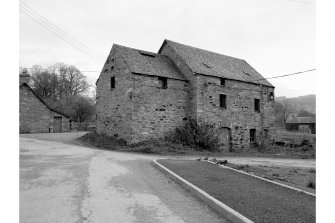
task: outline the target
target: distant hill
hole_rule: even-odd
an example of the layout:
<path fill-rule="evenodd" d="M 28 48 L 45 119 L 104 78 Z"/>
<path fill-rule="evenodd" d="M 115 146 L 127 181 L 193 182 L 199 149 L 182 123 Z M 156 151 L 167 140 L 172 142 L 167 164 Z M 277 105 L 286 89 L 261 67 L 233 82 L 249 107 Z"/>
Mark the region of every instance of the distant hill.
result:
<path fill-rule="evenodd" d="M 290 98 L 284 97 L 286 96 L 278 97 L 275 99 L 278 101 L 287 101 L 293 108 L 297 113 L 300 110 L 305 110 L 314 114 L 316 114 L 316 95 L 304 95 L 306 96 L 302 96 Z"/>

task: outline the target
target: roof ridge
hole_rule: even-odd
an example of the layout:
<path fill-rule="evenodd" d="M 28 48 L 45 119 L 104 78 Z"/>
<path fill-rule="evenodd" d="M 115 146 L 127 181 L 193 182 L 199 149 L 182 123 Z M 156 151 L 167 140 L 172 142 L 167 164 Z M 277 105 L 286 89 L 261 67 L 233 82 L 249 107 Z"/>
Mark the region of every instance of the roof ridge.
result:
<path fill-rule="evenodd" d="M 121 45 L 117 44 L 114 44 L 112 45 L 120 48 L 125 48 L 130 50 L 139 51 L 147 53 L 150 53 L 156 55 L 162 55 L 154 52 L 153 52 L 145 50 L 135 48 Z"/>
<path fill-rule="evenodd" d="M 227 57 L 243 61 L 246 61 L 243 59 L 239 58 L 231 56 L 230 56 L 223 54 L 217 52 L 211 51 L 197 47 L 192 46 L 181 43 L 174 41 L 166 39 L 164 40 L 167 42 L 169 42 L 181 45 L 186 47 L 190 47 L 195 49 L 205 51 L 209 53 L 212 53 L 218 55 Z"/>

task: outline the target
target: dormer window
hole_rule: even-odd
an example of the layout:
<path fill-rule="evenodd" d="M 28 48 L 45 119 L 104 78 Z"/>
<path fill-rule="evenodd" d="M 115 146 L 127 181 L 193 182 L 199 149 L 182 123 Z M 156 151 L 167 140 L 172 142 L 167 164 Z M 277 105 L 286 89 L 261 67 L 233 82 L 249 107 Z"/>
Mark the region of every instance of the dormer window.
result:
<path fill-rule="evenodd" d="M 168 88 L 167 82 L 167 78 L 165 77 L 158 77 L 158 79 L 161 85 L 161 88 L 165 89 Z"/>

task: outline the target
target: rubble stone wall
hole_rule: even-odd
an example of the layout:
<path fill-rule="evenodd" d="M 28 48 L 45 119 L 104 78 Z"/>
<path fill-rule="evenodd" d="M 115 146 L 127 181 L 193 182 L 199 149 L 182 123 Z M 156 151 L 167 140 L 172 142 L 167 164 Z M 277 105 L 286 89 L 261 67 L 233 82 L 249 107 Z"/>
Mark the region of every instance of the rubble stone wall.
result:
<path fill-rule="evenodd" d="M 188 118 L 188 96 L 189 82 L 172 79 L 167 79 L 167 89 L 162 88 L 161 84 L 157 76 L 133 75 L 133 81 L 134 85 L 132 97 L 133 108 L 132 112 L 133 114 L 132 121 L 133 137 L 132 142 L 136 142 L 151 138 L 162 138 L 177 127 L 183 124 Z"/>
<path fill-rule="evenodd" d="M 250 148 L 250 129 L 256 129 L 256 142 L 260 143 L 262 135 L 262 127 L 268 129 L 268 136 L 264 143 L 272 142 L 271 141 L 275 132 L 274 125 L 274 119 L 273 100 L 269 100 L 269 93 L 273 92 L 273 88 L 263 86 L 263 96 L 261 92 L 262 87 L 258 85 L 232 80 L 225 80 L 225 84 L 221 86 L 220 78 L 201 75 L 197 75 L 197 87 L 198 91 L 197 98 L 197 109 L 198 119 L 201 119 L 215 123 L 220 127 L 225 127 L 230 129 L 231 133 L 231 145 L 233 150 L 241 150 Z M 220 94 L 226 95 L 226 108 L 220 108 Z M 254 106 L 254 99 L 260 99 L 260 112 L 256 112 Z"/>
<path fill-rule="evenodd" d="M 132 137 L 132 127 L 131 129 L 132 121 L 132 105 L 131 94 L 133 86 L 132 85 L 132 75 L 128 66 L 121 55 L 117 53 L 113 48 L 104 66 L 97 83 L 96 104 L 97 102 L 97 133 L 104 134 L 111 136 L 123 138 L 128 141 L 131 141 Z M 115 88 L 111 88 L 111 77 L 115 77 Z"/>
<path fill-rule="evenodd" d="M 50 111 L 48 107 L 37 98 L 30 90 L 27 86 L 23 85 L 20 88 L 20 94 L 19 117 L 20 121 L 19 128 L 20 133 L 45 133 L 49 132 Z"/>

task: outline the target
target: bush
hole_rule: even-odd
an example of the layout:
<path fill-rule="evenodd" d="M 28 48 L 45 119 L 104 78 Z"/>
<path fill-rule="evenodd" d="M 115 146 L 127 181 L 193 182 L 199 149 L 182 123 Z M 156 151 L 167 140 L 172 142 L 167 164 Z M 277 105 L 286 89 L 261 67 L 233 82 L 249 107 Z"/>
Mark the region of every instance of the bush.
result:
<path fill-rule="evenodd" d="M 191 147 L 197 150 L 219 151 L 221 145 L 218 133 L 218 128 L 213 124 L 209 122 L 199 121 L 198 122 L 194 119 L 189 119 L 183 126 L 175 129 L 175 131 L 166 139 L 175 143 L 180 143 Z"/>
<path fill-rule="evenodd" d="M 316 187 L 315 181 L 311 180 L 309 182 L 308 180 L 307 187 L 310 188 L 315 189 Z"/>

